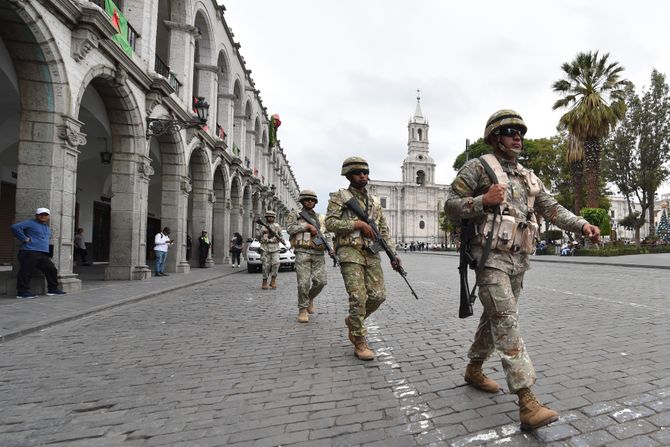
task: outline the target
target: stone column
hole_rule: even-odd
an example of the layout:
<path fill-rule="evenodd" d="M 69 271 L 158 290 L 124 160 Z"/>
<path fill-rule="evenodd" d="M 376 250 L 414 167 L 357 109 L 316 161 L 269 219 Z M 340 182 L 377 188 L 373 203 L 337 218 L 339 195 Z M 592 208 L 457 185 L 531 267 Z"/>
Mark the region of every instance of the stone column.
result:
<path fill-rule="evenodd" d="M 200 63 L 195 63 L 196 73 L 199 78 L 199 91 L 197 92 L 198 96 L 203 96 L 210 105 L 208 121 L 207 122 L 211 134 L 215 134 L 216 130 L 216 123 L 218 103 L 218 92 L 217 79 L 219 70 L 219 66 Z"/>
<path fill-rule="evenodd" d="M 125 148 L 128 152 L 113 151 L 112 167 L 111 237 L 109 264 L 105 270 L 105 280 L 120 280 L 143 279 L 150 277 L 150 271 L 146 264 L 144 252 L 145 246 L 148 191 L 148 178 L 147 173 L 153 171 L 143 166 L 147 163 L 147 158 L 134 148 L 147 143 L 144 139 L 131 136 L 118 135 L 113 137 L 119 140 L 112 146 L 116 148 Z"/>
<path fill-rule="evenodd" d="M 81 290 L 81 281 L 73 271 L 73 246 L 75 203 L 76 199 L 77 160 L 80 153 L 77 147 L 86 144 L 86 136 L 79 131 L 83 123 L 73 118 L 61 115 L 63 124 L 58 127 L 58 135 L 62 142 L 62 151 L 56 152 L 55 167 L 58 172 L 54 179 L 60 182 L 59 191 L 53 191 L 60 195 L 60 209 L 52 210 L 51 224 L 52 232 L 52 241 L 54 245 L 54 254 L 52 258 L 58 269 L 59 282 L 65 292 L 73 292 Z"/>
<path fill-rule="evenodd" d="M 211 234 L 211 220 L 213 200 L 213 195 L 209 187 L 208 182 L 204 181 L 196 181 L 192 191 L 192 213 L 191 217 L 192 229 L 192 241 L 193 245 L 191 261 L 191 265 L 196 266 L 199 264 L 199 249 L 198 240 L 203 230 Z"/>
<path fill-rule="evenodd" d="M 170 21 L 164 21 L 165 25 L 170 29 L 170 47 L 169 51 L 170 57 L 168 63 L 172 71 L 174 71 L 182 85 L 180 96 L 190 111 L 193 81 L 191 80 L 193 64 L 192 60 L 194 51 L 196 35 L 199 35 L 198 30 L 194 26 Z"/>
<path fill-rule="evenodd" d="M 215 197 L 213 205 L 212 234 L 213 249 L 210 254 L 213 258 L 213 262 L 217 264 L 223 264 L 227 262 L 229 258 L 228 245 L 229 241 L 232 237 L 228 230 L 229 222 L 230 203 L 229 199 L 221 200 Z"/>

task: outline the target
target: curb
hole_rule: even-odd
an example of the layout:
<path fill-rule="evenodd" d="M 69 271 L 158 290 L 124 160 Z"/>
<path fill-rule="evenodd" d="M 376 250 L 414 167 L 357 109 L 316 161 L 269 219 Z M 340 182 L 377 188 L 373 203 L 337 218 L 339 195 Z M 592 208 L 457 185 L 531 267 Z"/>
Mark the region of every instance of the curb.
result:
<path fill-rule="evenodd" d="M 635 264 L 611 262 L 600 262 L 593 260 L 587 260 L 583 257 L 561 257 L 557 255 L 542 255 L 540 256 L 531 256 L 530 261 L 531 265 L 536 262 L 555 263 L 578 265 L 596 265 L 622 267 L 670 270 L 670 265 Z M 458 257 L 459 256 L 457 252 L 447 251 L 443 252 L 437 251 L 424 251 L 420 252 L 415 252 L 411 254 L 421 254 Z M 559 259 L 550 259 L 553 257 L 558 258 Z M 407 253 L 397 253 L 403 255 Z"/>
<path fill-rule="evenodd" d="M 167 287 L 132 297 L 93 307 L 85 310 L 42 322 L 16 329 L 8 333 L 0 335 L 0 343 L 4 343 L 18 338 L 59 324 L 76 320 L 107 310 L 123 306 L 129 304 L 134 304 L 161 294 L 166 293 L 202 284 L 207 282 L 217 280 L 238 273 L 242 273 L 242 270 L 219 274 L 209 278 L 201 279 L 190 282 Z"/>

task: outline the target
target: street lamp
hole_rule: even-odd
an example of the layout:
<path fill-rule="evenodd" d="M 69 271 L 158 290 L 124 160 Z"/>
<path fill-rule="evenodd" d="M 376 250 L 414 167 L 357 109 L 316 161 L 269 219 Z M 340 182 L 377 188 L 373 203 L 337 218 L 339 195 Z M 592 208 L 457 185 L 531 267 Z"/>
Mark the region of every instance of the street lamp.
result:
<path fill-rule="evenodd" d="M 174 120 L 154 118 L 147 118 L 147 139 L 153 136 L 158 136 L 170 133 L 176 133 L 183 129 L 200 127 L 207 122 L 209 115 L 209 105 L 204 97 L 198 97 L 193 99 L 193 108 L 197 115 L 197 121 L 192 121 Z"/>

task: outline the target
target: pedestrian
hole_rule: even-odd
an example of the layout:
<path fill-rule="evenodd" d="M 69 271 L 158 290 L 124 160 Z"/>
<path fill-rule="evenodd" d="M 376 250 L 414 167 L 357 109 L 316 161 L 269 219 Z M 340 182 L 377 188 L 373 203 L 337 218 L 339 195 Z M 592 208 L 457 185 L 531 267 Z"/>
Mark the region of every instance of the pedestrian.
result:
<path fill-rule="evenodd" d="M 186 260 L 190 262 L 192 255 L 192 238 L 190 234 L 186 234 Z"/>
<path fill-rule="evenodd" d="M 459 219 L 468 219 L 477 231 L 477 235 L 469 241 L 469 253 L 477 261 L 476 283 L 479 288 L 478 297 L 484 309 L 468 355 L 470 360 L 463 377 L 467 383 L 483 391 L 494 393 L 499 392 L 500 386 L 482 372 L 482 365 L 494 351 L 500 356 L 510 392 L 518 394 L 522 429 L 533 429 L 550 423 L 558 419 L 557 413 L 538 402 L 531 389 L 536 380 L 536 373 L 520 334 L 517 303 L 522 288 L 524 273 L 529 267 L 529 255 L 533 252 L 538 236 L 538 227 L 535 214 L 542 216 L 551 223 L 565 230 L 579 232 L 597 241 L 600 230 L 558 204 L 536 176 L 516 161 L 523 148 L 523 141 L 527 128 L 520 115 L 512 110 L 500 110 L 492 115 L 486 124 L 483 140 L 493 148 L 493 153 L 471 160 L 464 165 L 452 183 L 445 206 L 446 215 Z M 495 176 L 499 180 L 497 184 L 491 179 Z"/>
<path fill-rule="evenodd" d="M 276 283 L 279 266 L 280 243 L 284 244 L 281 238 L 281 228 L 279 224 L 275 223 L 275 211 L 268 210 L 265 214 L 266 223 L 267 227 L 262 225 L 258 228 L 257 236 L 261 244 L 262 276 L 263 274 L 262 285 L 262 289 L 268 289 L 268 279 L 270 278 L 269 288 L 276 289 L 278 283 Z M 275 234 L 271 235 L 268 226 Z"/>
<path fill-rule="evenodd" d="M 369 224 L 359 218 L 345 203 L 353 197 L 378 228 L 389 247 L 393 247 L 389 234 L 389 230 L 379 198 L 372 196 L 366 188 L 368 182 L 369 168 L 367 161 L 360 157 L 348 157 L 342 164 L 341 175 L 346 177 L 349 182 L 349 187 L 331 194 L 325 222 L 328 231 L 335 233 L 335 246 L 345 287 L 349 297 L 349 310 L 345 322 L 348 329 L 349 339 L 354 346 L 354 355 L 361 360 L 373 360 L 374 353 L 367 344 L 364 320 L 379 308 L 385 299 L 385 287 L 379 252 L 371 250 L 376 238 L 375 233 Z M 402 264 L 395 253 L 391 265 L 395 268 Z"/>
<path fill-rule="evenodd" d="M 243 239 L 241 235 L 237 232 L 235 232 L 233 237 L 230 242 L 229 252 L 231 253 L 232 265 L 233 268 L 237 267 L 238 269 L 240 266 L 240 262 L 241 254 L 243 250 Z"/>
<path fill-rule="evenodd" d="M 308 314 L 315 313 L 314 301 L 316 297 L 327 283 L 327 277 L 324 254 L 326 250 L 326 244 L 318 234 L 321 230 L 320 215 L 313 210 L 318 201 L 316 193 L 310 190 L 301 190 L 298 200 L 303 206 L 301 211 L 293 211 L 289 214 L 287 229 L 290 236 L 290 241 L 295 253 L 295 268 L 297 280 L 298 298 L 298 321 L 306 324 L 309 320 Z M 329 253 L 333 258 L 335 253 Z M 308 220 L 303 215 L 307 216 Z"/>
<path fill-rule="evenodd" d="M 170 276 L 164 272 L 165 263 L 169 246 L 173 244 L 173 241 L 168 237 L 171 231 L 169 227 L 164 227 L 163 230 L 155 235 L 154 247 L 155 261 L 155 276 Z"/>
<path fill-rule="evenodd" d="M 87 260 L 87 255 L 88 257 L 86 244 L 84 238 L 84 228 L 78 228 L 75 233 L 74 240 L 74 258 L 79 257 L 80 261 L 79 265 L 88 266 L 93 264 Z"/>
<path fill-rule="evenodd" d="M 199 268 L 206 268 L 206 261 L 209 253 L 210 247 L 210 242 L 208 238 L 208 231 L 203 230 L 198 240 L 199 242 Z"/>
<path fill-rule="evenodd" d="M 38 296 L 30 291 L 30 284 L 35 268 L 43 273 L 47 282 L 47 296 L 54 296 L 67 294 L 58 286 L 57 269 L 51 260 L 50 242 L 51 232 L 49 224 L 50 210 L 46 208 L 40 207 L 35 211 L 35 218 L 26 220 L 16 223 L 11 226 L 12 233 L 22 244 L 18 254 L 19 270 L 17 276 L 17 299 L 31 299 Z"/>

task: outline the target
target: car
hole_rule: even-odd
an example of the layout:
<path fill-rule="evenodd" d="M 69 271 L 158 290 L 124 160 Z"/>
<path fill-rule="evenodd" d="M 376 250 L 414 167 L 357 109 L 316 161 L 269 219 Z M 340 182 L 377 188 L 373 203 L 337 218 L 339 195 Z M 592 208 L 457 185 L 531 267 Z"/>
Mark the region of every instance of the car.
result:
<path fill-rule="evenodd" d="M 246 254 L 247 262 L 247 271 L 250 273 L 262 271 L 262 266 L 260 250 L 260 242 L 255 239 L 249 239 L 247 245 L 247 250 Z M 281 236 L 285 242 L 286 246 L 280 245 L 280 269 L 295 270 L 295 255 L 289 241 L 289 236 L 286 230 L 282 230 Z"/>

